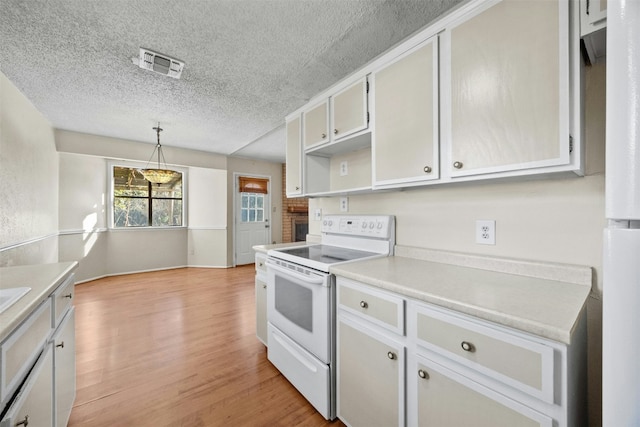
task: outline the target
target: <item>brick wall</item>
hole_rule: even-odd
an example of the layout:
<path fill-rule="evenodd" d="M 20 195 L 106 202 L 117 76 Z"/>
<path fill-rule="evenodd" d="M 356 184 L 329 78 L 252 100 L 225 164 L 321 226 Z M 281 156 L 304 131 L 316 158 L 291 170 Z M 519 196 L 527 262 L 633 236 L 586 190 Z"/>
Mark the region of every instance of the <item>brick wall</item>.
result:
<path fill-rule="evenodd" d="M 292 218 L 297 217 L 308 218 L 308 214 L 306 211 L 308 208 L 308 198 L 286 198 L 286 185 L 282 185 L 282 192 L 283 208 L 282 217 L 282 243 L 293 242 L 292 233 Z M 282 182 L 286 183 L 286 167 L 284 163 L 282 166 Z M 303 213 L 298 213 L 290 212 L 290 208 L 298 210 L 303 209 L 305 210 Z"/>

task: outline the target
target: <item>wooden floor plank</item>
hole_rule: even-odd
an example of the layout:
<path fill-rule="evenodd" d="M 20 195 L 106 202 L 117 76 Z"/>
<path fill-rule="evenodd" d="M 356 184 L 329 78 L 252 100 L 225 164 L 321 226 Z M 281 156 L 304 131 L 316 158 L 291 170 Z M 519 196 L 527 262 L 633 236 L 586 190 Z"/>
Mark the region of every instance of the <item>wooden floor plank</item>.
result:
<path fill-rule="evenodd" d="M 190 426 L 344 426 L 340 421 L 327 422 L 266 359 L 266 349 L 255 337 L 254 266 L 244 266 L 230 269 L 188 268 L 104 278 L 75 286 L 76 332 L 77 396 L 68 426 Z"/>

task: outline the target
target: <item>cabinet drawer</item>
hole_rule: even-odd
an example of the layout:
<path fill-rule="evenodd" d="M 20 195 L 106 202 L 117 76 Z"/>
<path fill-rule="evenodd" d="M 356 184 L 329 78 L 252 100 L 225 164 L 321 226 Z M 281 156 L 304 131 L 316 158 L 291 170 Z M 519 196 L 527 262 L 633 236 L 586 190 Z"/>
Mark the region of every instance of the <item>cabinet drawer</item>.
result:
<path fill-rule="evenodd" d="M 255 258 L 255 268 L 257 273 L 258 273 L 262 272 L 266 274 L 267 270 L 266 265 L 266 256 L 262 254 L 256 253 Z"/>
<path fill-rule="evenodd" d="M 517 335 L 502 331 L 475 321 L 471 321 L 423 306 L 416 306 L 416 331 L 418 344 L 473 368 L 482 373 L 549 403 L 554 403 L 553 379 L 554 375 L 554 357 L 553 348 Z"/>
<path fill-rule="evenodd" d="M 53 374 L 52 353 L 49 347 L 44 352 L 11 406 L 8 409 L 4 417 L 0 423 L 0 427 L 13 427 L 18 425 L 41 426 L 53 426 L 53 401 L 52 397 L 53 383 Z"/>
<path fill-rule="evenodd" d="M 36 359 L 52 331 L 51 323 L 52 315 L 51 299 L 47 299 L 2 343 L 0 351 L 0 402 L 4 403 L 16 389 Z"/>
<path fill-rule="evenodd" d="M 60 322 L 71 305 L 74 297 L 74 286 L 75 284 L 74 275 L 72 274 L 54 291 L 52 300 L 54 317 L 52 319 L 52 327 L 55 328 Z"/>
<path fill-rule="evenodd" d="M 404 300 L 399 297 L 346 279 L 338 278 L 338 306 L 343 309 L 356 314 L 378 325 L 404 336 Z"/>

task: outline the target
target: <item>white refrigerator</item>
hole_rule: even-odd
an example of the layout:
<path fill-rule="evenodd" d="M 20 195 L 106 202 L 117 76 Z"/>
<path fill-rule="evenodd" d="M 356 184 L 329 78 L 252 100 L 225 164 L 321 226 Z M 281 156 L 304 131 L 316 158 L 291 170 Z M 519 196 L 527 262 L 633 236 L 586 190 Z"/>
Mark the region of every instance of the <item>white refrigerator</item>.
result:
<path fill-rule="evenodd" d="M 603 426 L 609 427 L 640 426 L 640 0 L 609 0 L 607 5 L 606 118 L 606 179 L 605 200 L 608 225 L 604 232 L 603 287 Z"/>

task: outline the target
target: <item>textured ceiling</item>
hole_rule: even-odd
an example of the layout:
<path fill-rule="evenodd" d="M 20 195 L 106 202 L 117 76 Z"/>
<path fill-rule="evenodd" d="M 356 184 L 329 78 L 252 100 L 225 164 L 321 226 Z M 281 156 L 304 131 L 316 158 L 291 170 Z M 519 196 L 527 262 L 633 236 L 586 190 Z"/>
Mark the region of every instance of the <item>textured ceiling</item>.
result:
<path fill-rule="evenodd" d="M 284 162 L 284 116 L 308 102 L 312 97 L 362 66 L 461 1 L 457 0 L 125 0 L 0 0 L 0 69 L 51 122 L 55 128 L 153 143 L 156 135 L 152 129 L 159 121 L 164 129 L 160 139 L 164 145 Z M 137 56 L 141 46 L 186 62 L 181 80 L 177 80 L 138 68 L 130 59 Z"/>

